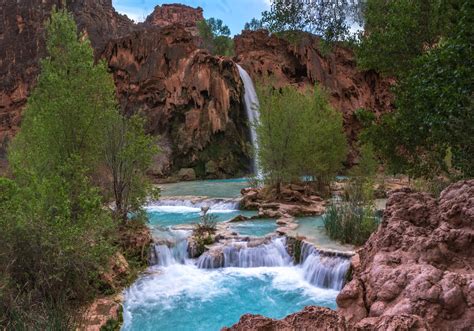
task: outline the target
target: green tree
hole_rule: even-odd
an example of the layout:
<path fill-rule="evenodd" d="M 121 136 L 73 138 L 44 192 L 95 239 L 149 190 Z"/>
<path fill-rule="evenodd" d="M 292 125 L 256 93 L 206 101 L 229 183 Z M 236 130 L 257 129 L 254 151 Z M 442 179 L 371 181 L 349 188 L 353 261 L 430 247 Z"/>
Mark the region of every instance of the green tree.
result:
<path fill-rule="evenodd" d="M 246 22 L 244 26 L 244 30 L 256 30 L 263 29 L 264 27 L 262 21 L 255 18 L 252 18 L 250 22 Z"/>
<path fill-rule="evenodd" d="M 9 159 L 13 169 L 15 181 L 0 180 L 0 191 L 9 192 L 7 198 L 2 195 L 0 220 L 6 255 L 1 255 L 2 263 L 8 260 L 6 270 L 1 270 L 8 280 L 7 307 L 2 307 L 6 312 L 6 327 L 14 329 L 72 329 L 70 317 L 72 307 L 84 302 L 100 289 L 99 272 L 114 250 L 111 243 L 114 225 L 110 216 L 103 207 L 103 201 L 98 189 L 91 184 L 91 174 L 101 158 L 101 149 L 104 138 L 104 124 L 110 114 L 116 111 L 114 84 L 104 62 L 95 63 L 90 42 L 83 36 L 78 36 L 76 25 L 71 15 L 63 10 L 54 10 L 46 26 L 48 56 L 41 61 L 41 73 L 28 101 L 23 117 L 21 129 L 11 144 Z"/>
<path fill-rule="evenodd" d="M 204 47 L 208 49 L 211 53 L 217 55 L 232 56 L 233 52 L 233 41 L 230 37 L 230 29 L 224 24 L 222 20 L 213 18 L 209 18 L 209 19 L 198 22 L 197 27 L 198 25 L 199 34 L 203 41 Z"/>
<path fill-rule="evenodd" d="M 474 174 L 473 164 L 474 128 L 473 102 L 474 86 L 472 79 L 474 72 L 473 34 L 472 29 L 473 5 L 466 0 L 458 13 L 458 20 L 455 27 L 452 27 L 452 36 L 441 41 L 434 47 L 412 60 L 411 68 L 401 78 L 396 90 L 396 101 L 397 111 L 384 116 L 378 124 L 371 127 L 365 135 L 373 144 L 377 152 L 387 161 L 390 171 L 406 173 L 415 177 L 423 177 L 429 179 L 440 174 L 449 174 L 470 176 Z"/>
<path fill-rule="evenodd" d="M 112 181 L 111 185 L 115 204 L 115 213 L 117 218 L 123 221 L 127 219 L 129 213 L 141 214 L 143 206 L 147 197 L 154 192 L 146 173 L 151 163 L 153 156 L 157 154 L 158 150 L 155 140 L 144 132 L 144 120 L 137 115 L 133 116 L 129 119 L 124 118 L 118 114 L 114 114 L 107 124 L 106 129 L 106 140 L 104 146 L 105 163 L 111 175 Z"/>
<path fill-rule="evenodd" d="M 245 29 L 252 28 L 264 28 L 273 33 L 279 33 L 286 37 L 294 38 L 293 33 L 299 31 L 307 31 L 321 36 L 327 41 L 331 41 L 344 40 L 350 36 L 350 24 L 361 21 L 361 14 L 362 2 L 345 0 L 339 1 L 328 1 L 324 0 L 306 1 L 296 1 L 272 0 L 270 11 L 263 11 L 261 20 L 254 19 L 249 23 L 247 23 Z"/>
<path fill-rule="evenodd" d="M 360 45 L 357 49 L 357 55 L 358 65 L 364 69 L 373 69 L 390 76 L 399 76 L 405 73 L 413 67 L 413 60 L 425 53 L 425 51 L 439 42 L 441 37 L 449 36 L 452 29 L 453 24 L 457 19 L 458 11 L 455 9 L 460 7 L 461 0 L 396 0 L 390 1 L 368 0 L 363 8 L 364 22 L 364 31 L 360 37 Z"/>
<path fill-rule="evenodd" d="M 258 152 L 259 160 L 267 183 L 276 187 L 278 195 L 281 184 L 293 181 L 299 181 L 301 176 L 312 176 L 322 185 L 340 169 L 346 156 L 347 144 L 343 131 L 341 114 L 330 107 L 326 97 L 319 89 L 315 88 L 313 93 L 302 93 L 292 86 L 288 86 L 278 90 L 271 87 L 259 87 L 260 119 L 257 129 L 259 148 Z"/>

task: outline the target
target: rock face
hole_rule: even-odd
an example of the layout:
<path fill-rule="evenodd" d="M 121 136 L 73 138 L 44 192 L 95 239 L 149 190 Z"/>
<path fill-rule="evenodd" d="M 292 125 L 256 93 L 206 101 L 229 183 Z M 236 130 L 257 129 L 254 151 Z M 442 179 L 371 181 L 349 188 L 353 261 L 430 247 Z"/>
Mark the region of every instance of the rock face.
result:
<path fill-rule="evenodd" d="M 198 36 L 197 22 L 204 20 L 202 7 L 194 8 L 185 5 L 177 4 L 164 4 L 161 6 L 156 6 L 153 12 L 149 15 L 145 21 L 145 24 L 163 27 L 176 24 L 180 24 L 184 26 L 186 30 L 194 36 Z"/>
<path fill-rule="evenodd" d="M 474 180 L 459 182 L 445 189 L 438 200 L 424 193 L 414 193 L 407 189 L 395 191 L 390 195 L 382 224 L 377 232 L 372 236 L 359 253 L 361 262 L 360 267 L 355 269 L 352 281 L 346 285 L 337 298 L 340 313 L 350 321 L 359 321 L 364 318 L 408 314 L 421 316 L 433 329 L 441 329 L 466 330 L 473 326 L 474 312 Z"/>
<path fill-rule="evenodd" d="M 390 194 L 383 220 L 377 232 L 373 234 L 352 260 L 352 279 L 342 290 L 337 298 L 338 312 L 319 307 L 307 307 L 301 312 L 291 315 L 279 321 L 256 315 L 244 315 L 239 322 L 228 330 L 318 330 L 323 329 L 346 330 L 471 330 L 474 321 L 474 231 L 474 180 L 457 182 L 444 190 L 438 200 L 425 193 L 418 193 L 405 189 L 395 190 Z"/>
<path fill-rule="evenodd" d="M 373 71 L 361 71 L 356 68 L 355 55 L 348 49 L 337 45 L 333 50 L 323 55 L 320 49 L 320 38 L 310 34 L 303 34 L 296 44 L 291 44 L 286 40 L 270 34 L 264 30 L 256 31 L 243 31 L 241 35 L 235 37 L 235 60 L 257 81 L 272 76 L 269 82 L 279 87 L 289 84 L 293 84 L 301 88 L 311 88 L 316 84 L 320 85 L 326 89 L 333 107 L 343 113 L 345 130 L 350 143 L 353 145 L 360 130 L 361 125 L 354 114 L 357 109 L 363 108 L 373 112 L 376 116 L 392 110 L 392 96 L 389 91 L 392 81 L 388 79 L 383 79 Z M 352 162 L 356 157 L 353 149 L 348 160 Z"/>
<path fill-rule="evenodd" d="M 147 116 L 149 132 L 161 136 L 160 146 L 163 153 L 156 159 L 157 165 L 152 167 L 152 175 L 165 176 L 182 168 L 194 168 L 198 177 L 221 177 L 244 174 L 250 167 L 247 120 L 242 105 L 242 85 L 236 66 L 230 59 L 215 57 L 200 49 L 195 34 L 196 22 L 202 19 L 202 10 L 180 5 L 165 5 L 156 9 L 143 24 L 135 24 L 126 17 L 114 11 L 111 0 L 72 0 L 67 2 L 67 7 L 73 14 L 80 30 L 90 37 L 97 58 L 104 58 L 108 61 L 117 85 L 117 92 L 122 109 L 128 115 L 139 112 Z M 0 0 L 3 15 L 0 25 L 0 73 L 4 78 L 0 83 L 0 158 L 5 158 L 5 147 L 17 130 L 21 121 L 21 112 L 26 103 L 26 98 L 35 84 L 39 69 L 39 59 L 46 55 L 44 26 L 53 6 L 62 7 L 60 0 L 28 0 L 19 2 Z M 212 161 L 212 167 L 207 166 Z"/>
<path fill-rule="evenodd" d="M 203 50 L 197 48 L 193 37 L 180 24 L 161 28 L 149 28 L 136 31 L 124 37 L 110 41 L 102 55 L 108 62 L 114 74 L 119 100 L 125 114 L 143 113 L 148 119 L 148 131 L 162 137 L 162 143 L 167 143 L 171 148 L 169 167 L 157 176 L 177 171 L 181 168 L 194 168 L 197 176 L 203 178 L 206 174 L 206 163 L 213 161 L 215 165 L 214 170 L 217 176 L 227 176 L 248 170 L 250 160 L 247 155 L 248 147 L 248 127 L 241 99 L 243 87 L 235 64 L 228 58 L 215 57 Z"/>

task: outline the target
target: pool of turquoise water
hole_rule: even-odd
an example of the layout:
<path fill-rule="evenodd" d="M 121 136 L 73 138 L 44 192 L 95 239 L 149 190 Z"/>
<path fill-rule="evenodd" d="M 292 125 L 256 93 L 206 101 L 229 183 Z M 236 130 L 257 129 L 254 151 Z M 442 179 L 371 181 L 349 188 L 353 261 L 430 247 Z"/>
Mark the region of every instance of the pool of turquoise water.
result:
<path fill-rule="evenodd" d="M 264 236 L 275 231 L 277 227 L 274 219 L 258 219 L 256 220 L 252 220 L 240 222 L 233 223 L 231 226 L 231 230 L 232 230 L 243 236 Z"/>
<path fill-rule="evenodd" d="M 176 183 L 164 184 L 159 185 L 161 189 L 161 194 L 163 197 L 170 196 L 205 196 L 213 198 L 232 198 L 239 197 L 241 189 L 249 186 L 246 178 L 239 178 L 237 179 L 209 180 L 201 181 L 180 182 Z"/>
<path fill-rule="evenodd" d="M 216 331 L 225 326 L 230 326 L 238 321 L 244 313 L 260 314 L 274 318 L 282 318 L 287 315 L 300 310 L 308 305 L 318 305 L 336 309 L 335 298 L 338 291 L 316 288 L 304 280 L 300 269 L 295 267 L 247 268 L 228 268 L 212 270 L 199 269 L 195 266 L 178 264 L 159 269 L 159 272 L 142 278 L 127 291 L 124 306 L 124 330 L 197 331 Z"/>
<path fill-rule="evenodd" d="M 353 251 L 355 246 L 349 245 L 345 245 L 333 240 L 329 238 L 325 231 L 324 226 L 323 216 L 315 216 L 311 217 L 305 217 L 297 218 L 298 227 L 290 232 L 292 234 L 306 237 L 306 240 L 322 248 L 335 250 L 348 251 Z"/>

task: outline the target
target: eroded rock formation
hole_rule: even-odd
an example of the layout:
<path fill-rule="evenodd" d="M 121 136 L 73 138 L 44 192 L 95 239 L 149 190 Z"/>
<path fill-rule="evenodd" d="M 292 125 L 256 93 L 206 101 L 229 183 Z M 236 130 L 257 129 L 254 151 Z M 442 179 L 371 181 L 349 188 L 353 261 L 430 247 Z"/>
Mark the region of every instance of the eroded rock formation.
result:
<path fill-rule="evenodd" d="M 392 96 L 389 90 L 393 81 L 389 79 L 383 79 L 375 72 L 357 70 L 354 53 L 347 48 L 340 46 L 335 46 L 333 50 L 323 53 L 321 50 L 320 39 L 316 36 L 309 34 L 302 34 L 296 43 L 290 43 L 286 40 L 270 34 L 265 30 L 243 31 L 241 35 L 235 36 L 235 46 L 236 60 L 251 76 L 256 81 L 263 80 L 270 76 L 265 82 L 274 84 L 278 87 L 289 84 L 293 84 L 301 88 L 311 88 L 316 84 L 325 88 L 329 96 L 332 106 L 343 113 L 345 130 L 350 143 L 353 147 L 361 126 L 354 113 L 358 109 L 363 108 L 378 115 L 392 110 Z M 348 160 L 351 164 L 355 158 L 356 154 L 352 150 Z"/>
<path fill-rule="evenodd" d="M 73 14 L 80 30 L 90 37 L 97 59 L 106 58 L 115 77 L 120 105 L 126 114 L 141 112 L 148 117 L 148 131 L 161 136 L 162 155 L 157 156 L 151 173 L 162 178 L 185 168 L 193 168 L 197 176 L 211 178 L 242 175 L 250 170 L 250 145 L 248 137 L 248 123 L 242 102 L 243 86 L 234 62 L 229 58 L 213 56 L 200 48 L 201 41 L 197 34 L 196 22 L 203 19 L 202 9 L 178 5 L 157 6 L 144 23 L 136 24 L 113 9 L 111 0 L 67 0 L 67 7 Z M 236 38 L 236 62 L 240 63 L 255 79 L 270 74 L 274 75 L 278 85 L 291 83 L 307 87 L 317 82 L 328 88 L 333 105 L 344 113 L 347 135 L 353 143 L 360 125 L 353 114 L 356 109 L 363 107 L 378 113 L 390 110 L 389 81 L 381 79 L 374 72 L 357 72 L 352 52 L 340 47 L 324 57 L 318 49 L 318 38 L 307 35 L 296 47 L 263 31 L 244 33 Z M 22 109 L 39 73 L 39 59 L 45 55 L 45 36 L 44 25 L 53 6 L 62 7 L 63 0 L 34 0 L 16 1 L 0 0 L 3 18 L 0 23 L 0 73 L 2 77 L 0 84 L 0 162 L 4 168 L 5 147 L 20 126 Z"/>
<path fill-rule="evenodd" d="M 419 193 L 404 189 L 395 190 L 390 194 L 383 220 L 379 228 L 352 259 L 352 280 L 346 284 L 337 298 L 338 311 L 332 311 L 319 307 L 308 307 L 301 312 L 289 316 L 279 321 L 256 315 L 244 315 L 238 323 L 229 330 L 317 330 L 321 329 L 360 330 L 472 330 L 474 319 L 474 180 L 457 182 L 444 190 L 438 200 L 425 193 Z"/>
<path fill-rule="evenodd" d="M 372 236 L 359 253 L 360 257 L 360 266 L 355 268 L 352 281 L 347 284 L 338 296 L 339 312 L 350 321 L 359 321 L 363 318 L 407 314 L 420 315 L 433 329 L 451 329 L 459 330 L 472 328 L 474 316 L 474 180 L 457 182 L 444 190 L 438 200 L 425 193 L 415 193 L 407 189 L 395 191 L 390 195 L 382 224 L 377 232 Z"/>

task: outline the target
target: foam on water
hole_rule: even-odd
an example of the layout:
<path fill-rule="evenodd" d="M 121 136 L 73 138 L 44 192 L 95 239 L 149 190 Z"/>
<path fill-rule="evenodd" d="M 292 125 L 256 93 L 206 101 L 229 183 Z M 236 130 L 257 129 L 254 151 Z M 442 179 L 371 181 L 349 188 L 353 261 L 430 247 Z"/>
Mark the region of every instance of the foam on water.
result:
<path fill-rule="evenodd" d="M 212 270 L 200 269 L 191 264 L 174 264 L 167 267 L 155 268 L 150 269 L 151 274 L 142 278 L 126 291 L 124 307 L 124 330 L 219 330 L 224 326 L 229 326 L 237 322 L 241 315 L 245 313 L 261 314 L 275 318 L 281 318 L 308 305 L 314 304 L 335 308 L 335 299 L 337 291 L 317 288 L 309 284 L 305 279 L 300 269 L 292 267 L 228 268 Z"/>

